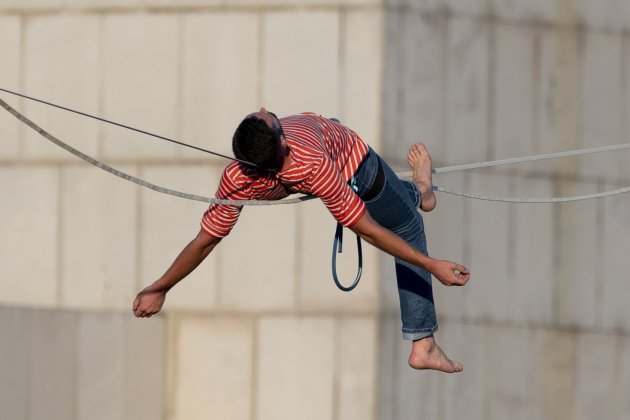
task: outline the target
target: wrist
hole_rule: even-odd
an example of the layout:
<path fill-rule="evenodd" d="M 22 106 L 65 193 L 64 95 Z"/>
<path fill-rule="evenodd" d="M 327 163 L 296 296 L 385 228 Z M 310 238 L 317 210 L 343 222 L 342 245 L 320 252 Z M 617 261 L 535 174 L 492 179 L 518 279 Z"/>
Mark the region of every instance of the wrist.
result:
<path fill-rule="evenodd" d="M 433 274 L 438 264 L 438 260 L 427 256 L 423 268 L 427 271 Z"/>
<path fill-rule="evenodd" d="M 170 290 L 172 286 L 168 285 L 168 282 L 165 281 L 161 278 L 157 280 L 154 283 L 147 287 L 147 291 L 155 292 L 159 292 L 166 293 Z"/>

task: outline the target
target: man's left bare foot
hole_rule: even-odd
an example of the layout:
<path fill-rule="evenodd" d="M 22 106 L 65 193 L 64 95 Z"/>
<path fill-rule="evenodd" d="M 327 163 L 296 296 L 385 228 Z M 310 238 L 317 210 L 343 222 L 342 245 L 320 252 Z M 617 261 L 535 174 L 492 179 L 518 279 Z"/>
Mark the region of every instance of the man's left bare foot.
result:
<path fill-rule="evenodd" d="M 412 177 L 413 181 L 420 191 L 421 195 L 421 200 L 420 207 L 423 211 L 428 212 L 432 211 L 435 207 L 437 203 L 436 197 L 433 191 L 432 176 L 432 159 L 423 143 L 416 143 L 410 147 L 408 155 L 408 162 L 412 170 Z"/>
<path fill-rule="evenodd" d="M 427 369 L 441 371 L 447 373 L 458 373 L 463 371 L 463 367 L 460 362 L 449 359 L 440 347 L 436 344 L 433 336 L 429 336 L 413 342 L 412 349 L 408 362 L 413 369 L 423 370 Z"/>

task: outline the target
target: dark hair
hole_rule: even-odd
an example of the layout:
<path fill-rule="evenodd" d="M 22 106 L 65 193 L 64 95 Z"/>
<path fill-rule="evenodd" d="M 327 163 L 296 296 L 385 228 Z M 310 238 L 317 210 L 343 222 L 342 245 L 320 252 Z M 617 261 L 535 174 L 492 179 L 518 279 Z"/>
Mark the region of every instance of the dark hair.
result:
<path fill-rule="evenodd" d="M 281 142 L 280 135 L 276 130 L 269 127 L 264 121 L 252 116 L 244 119 L 237 128 L 234 134 L 232 142 L 233 153 L 237 159 L 253 163 L 260 169 L 265 170 L 277 170 L 279 165 L 279 158 Z"/>

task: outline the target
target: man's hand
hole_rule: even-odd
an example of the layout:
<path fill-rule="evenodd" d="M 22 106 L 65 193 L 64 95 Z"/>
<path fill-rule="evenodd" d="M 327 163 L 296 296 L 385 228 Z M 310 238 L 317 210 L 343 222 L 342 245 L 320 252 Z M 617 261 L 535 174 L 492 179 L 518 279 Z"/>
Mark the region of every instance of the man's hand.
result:
<path fill-rule="evenodd" d="M 148 318 L 160 311 L 164 303 L 166 295 L 166 291 L 162 290 L 156 290 L 150 286 L 139 292 L 133 303 L 133 312 L 136 317 Z"/>
<path fill-rule="evenodd" d="M 442 283 L 447 286 L 462 286 L 466 284 L 470 278 L 470 274 L 467 268 L 459 264 L 444 260 L 439 260 L 426 256 L 411 246 L 401 238 L 395 234 L 377 224 L 366 212 L 351 229 L 364 240 L 393 256 L 415 265 L 423 268 L 431 273 Z"/>
<path fill-rule="evenodd" d="M 166 273 L 152 284 L 141 291 L 134 300 L 132 307 L 135 317 L 149 317 L 159 312 L 163 306 L 167 292 L 196 268 L 207 256 L 221 240 L 207 234 L 201 229 L 198 234 L 180 253 Z"/>
<path fill-rule="evenodd" d="M 443 260 L 434 260 L 430 270 L 433 275 L 443 284 L 446 286 L 462 286 L 466 284 L 470 278 L 470 274 L 467 268 L 459 264 Z"/>

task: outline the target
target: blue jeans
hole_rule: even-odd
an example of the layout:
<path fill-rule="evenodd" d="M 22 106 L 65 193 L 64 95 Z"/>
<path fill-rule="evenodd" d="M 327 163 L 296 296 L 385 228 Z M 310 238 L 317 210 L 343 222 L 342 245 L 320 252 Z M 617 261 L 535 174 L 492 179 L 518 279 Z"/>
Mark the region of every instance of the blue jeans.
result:
<path fill-rule="evenodd" d="M 400 180 L 394 172 L 372 149 L 360 166 L 351 182 L 360 197 L 367 195 L 374 197 L 365 202 L 370 216 L 380 225 L 396 234 L 421 253 L 428 255 L 422 215 L 418 212 L 421 197 L 417 186 L 412 182 Z M 438 329 L 431 280 L 431 274 L 423 269 L 396 258 L 395 264 L 401 314 L 403 339 L 416 340 L 432 335 Z M 384 176 L 384 183 L 381 191 L 374 195 L 371 189 L 376 179 L 379 168 L 379 160 Z"/>

